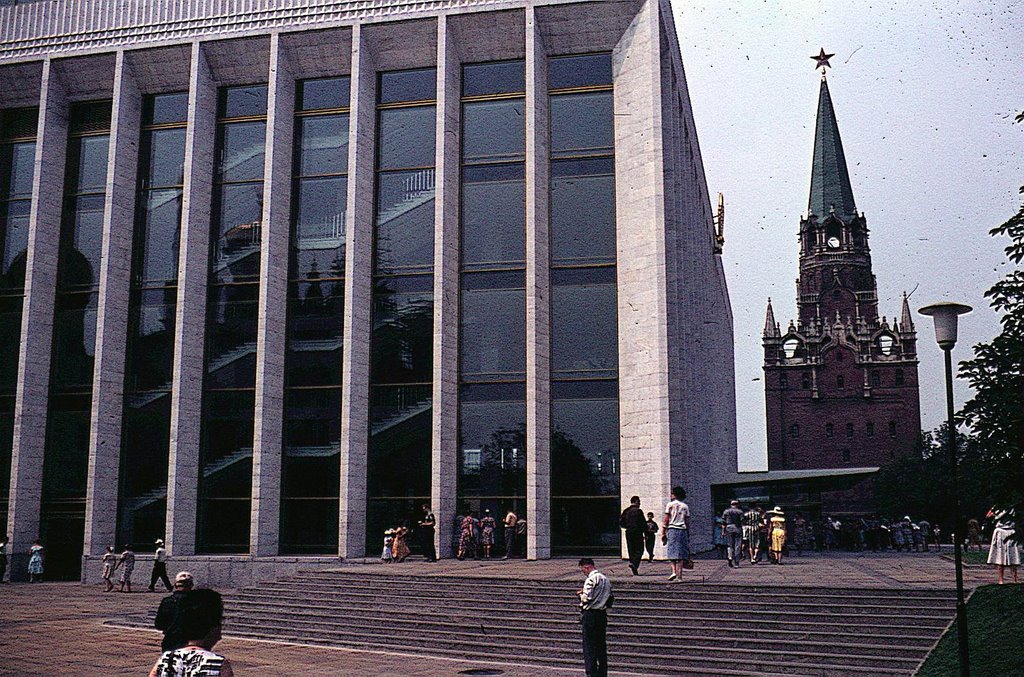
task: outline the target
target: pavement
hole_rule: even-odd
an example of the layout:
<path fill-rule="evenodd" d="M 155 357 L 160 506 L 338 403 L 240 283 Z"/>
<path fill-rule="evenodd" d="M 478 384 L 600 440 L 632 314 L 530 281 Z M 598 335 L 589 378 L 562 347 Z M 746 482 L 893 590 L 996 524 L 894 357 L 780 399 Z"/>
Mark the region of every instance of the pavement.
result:
<path fill-rule="evenodd" d="M 99 586 L 87 587 L 73 583 L 22 583 L 0 585 L 0 675 L 146 675 L 159 654 L 159 633 L 115 627 L 107 622 L 156 608 L 163 595 L 144 592 L 130 594 L 104 593 Z M 782 566 L 746 564 L 739 569 L 729 569 L 723 560 L 699 559 L 684 583 L 826 587 L 954 588 L 954 568 L 950 561 L 934 553 L 903 554 L 835 553 L 788 558 Z M 375 652 L 230 638 L 230 608 L 224 634 L 228 636 L 216 648 L 231 659 L 237 675 L 372 675 L 379 677 L 415 675 L 425 677 L 492 674 L 508 677 L 532 677 L 541 673 L 534 667 L 397 654 L 392 651 Z M 572 558 L 536 562 L 443 560 L 436 563 L 409 561 L 400 565 L 385 565 L 373 561 L 344 563 L 338 569 L 395 574 L 577 581 L 581 577 Z M 604 558 L 597 563 L 614 580 L 630 579 L 639 583 L 667 585 L 668 563 L 643 563 L 640 577 L 631 577 L 626 562 Z M 965 584 L 971 587 L 994 581 L 994 573 L 987 567 L 966 567 Z M 545 677 L 579 676 L 582 671 L 543 668 Z"/>

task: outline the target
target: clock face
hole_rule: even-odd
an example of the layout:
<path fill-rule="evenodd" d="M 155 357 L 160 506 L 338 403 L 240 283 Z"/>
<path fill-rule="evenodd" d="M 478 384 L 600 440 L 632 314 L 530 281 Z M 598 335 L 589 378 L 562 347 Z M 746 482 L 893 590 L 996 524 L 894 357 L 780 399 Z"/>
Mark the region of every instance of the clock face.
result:
<path fill-rule="evenodd" d="M 832 236 L 827 241 L 827 246 L 832 249 L 835 249 L 839 247 L 840 243 L 839 238 Z"/>

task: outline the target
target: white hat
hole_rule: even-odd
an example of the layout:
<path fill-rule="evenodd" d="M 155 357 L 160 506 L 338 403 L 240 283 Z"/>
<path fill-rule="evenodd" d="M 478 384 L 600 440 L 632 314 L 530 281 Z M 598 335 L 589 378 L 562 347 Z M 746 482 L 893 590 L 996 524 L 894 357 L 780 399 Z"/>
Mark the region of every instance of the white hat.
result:
<path fill-rule="evenodd" d="M 163 546 L 164 545 L 164 541 L 162 539 L 158 539 L 155 541 L 155 545 L 159 546 Z"/>
<path fill-rule="evenodd" d="M 783 514 L 782 508 L 780 506 L 776 506 L 773 511 L 774 512 L 778 514 Z"/>

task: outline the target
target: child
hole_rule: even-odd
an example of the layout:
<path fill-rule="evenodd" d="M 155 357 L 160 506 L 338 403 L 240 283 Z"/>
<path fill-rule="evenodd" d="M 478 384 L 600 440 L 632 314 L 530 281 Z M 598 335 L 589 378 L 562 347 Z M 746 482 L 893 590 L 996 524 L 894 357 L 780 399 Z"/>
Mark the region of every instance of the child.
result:
<path fill-rule="evenodd" d="M 384 545 L 381 557 L 382 561 L 387 564 L 393 562 L 393 547 L 395 536 L 395 529 L 389 529 L 385 531 L 384 538 Z"/>
<path fill-rule="evenodd" d="M 659 527 L 657 523 L 654 519 L 654 512 L 648 512 L 647 516 L 645 538 L 645 548 L 649 557 L 649 561 L 653 561 L 654 557 L 655 540 Z"/>

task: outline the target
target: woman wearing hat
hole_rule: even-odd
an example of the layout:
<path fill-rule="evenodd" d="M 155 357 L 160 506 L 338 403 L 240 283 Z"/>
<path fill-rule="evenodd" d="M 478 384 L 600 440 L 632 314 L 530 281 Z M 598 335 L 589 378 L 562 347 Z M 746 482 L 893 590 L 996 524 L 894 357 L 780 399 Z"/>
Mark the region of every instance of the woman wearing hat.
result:
<path fill-rule="evenodd" d="M 786 541 L 786 523 L 784 514 L 780 506 L 776 506 L 773 511 L 769 520 L 771 529 L 770 536 L 770 558 L 773 563 L 781 565 L 782 561 L 783 548 Z"/>

